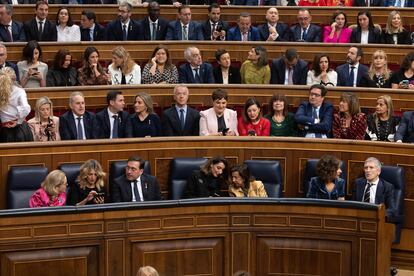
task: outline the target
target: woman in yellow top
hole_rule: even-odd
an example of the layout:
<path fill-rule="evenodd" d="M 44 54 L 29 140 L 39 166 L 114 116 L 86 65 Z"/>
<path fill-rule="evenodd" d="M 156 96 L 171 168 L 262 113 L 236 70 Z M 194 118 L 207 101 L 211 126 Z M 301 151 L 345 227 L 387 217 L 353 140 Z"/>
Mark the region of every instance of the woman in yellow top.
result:
<path fill-rule="evenodd" d="M 235 197 L 267 197 L 266 191 L 262 182 L 251 177 L 250 172 L 246 165 L 234 165 L 230 170 L 231 179 L 231 183 L 228 190 L 230 196 Z"/>
<path fill-rule="evenodd" d="M 267 50 L 262 46 L 254 46 L 248 53 L 248 57 L 246 61 L 242 65 L 240 70 L 241 78 L 241 84 L 270 84 L 271 73 L 270 68 L 268 64 Z"/>

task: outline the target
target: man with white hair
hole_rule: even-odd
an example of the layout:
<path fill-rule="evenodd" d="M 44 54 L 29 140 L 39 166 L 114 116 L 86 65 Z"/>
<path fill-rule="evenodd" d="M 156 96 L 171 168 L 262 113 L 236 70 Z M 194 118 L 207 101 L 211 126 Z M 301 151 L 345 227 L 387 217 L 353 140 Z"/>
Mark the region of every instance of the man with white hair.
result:
<path fill-rule="evenodd" d="M 16 77 L 16 80 L 19 81 L 19 72 L 16 64 L 7 61 L 7 49 L 5 45 L 1 42 L 0 43 L 0 69 L 4 68 L 5 67 L 9 67 L 13 69 L 15 73 Z"/>
<path fill-rule="evenodd" d="M 365 178 L 359 178 L 354 182 L 352 198 L 355 201 L 377 204 L 384 203 L 386 208 L 387 216 L 394 216 L 396 208 L 394 196 L 394 186 L 390 183 L 380 178 L 381 168 L 381 163 L 378 159 L 373 157 L 370 157 L 365 160 L 364 166 L 364 170 Z"/>
<path fill-rule="evenodd" d="M 180 66 L 179 71 L 179 79 L 180 83 L 214 83 L 213 69 L 210 64 L 202 61 L 200 50 L 197 47 L 192 46 L 185 48 L 184 55 L 185 59 L 189 62 Z"/>

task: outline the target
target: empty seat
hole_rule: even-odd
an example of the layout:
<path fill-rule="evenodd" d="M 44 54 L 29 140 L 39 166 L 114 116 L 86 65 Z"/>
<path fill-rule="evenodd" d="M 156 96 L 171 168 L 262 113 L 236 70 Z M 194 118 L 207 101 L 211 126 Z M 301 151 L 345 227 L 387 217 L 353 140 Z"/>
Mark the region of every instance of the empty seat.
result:
<path fill-rule="evenodd" d="M 254 178 L 263 182 L 266 192 L 269 197 L 277 198 L 282 197 L 282 190 L 283 180 L 281 171 L 281 167 L 279 161 L 267 160 L 247 160 L 244 162 L 247 166 L 251 174 Z"/>
<path fill-rule="evenodd" d="M 317 176 L 316 173 L 316 167 L 319 160 L 320 159 L 308 159 L 305 166 L 305 169 L 303 181 L 303 191 L 305 198 L 307 194 L 309 189 L 309 183 L 311 178 Z M 345 166 L 344 162 L 340 161 L 340 167 L 342 171 L 342 172 L 340 177 L 345 180 L 345 191 L 346 193 L 347 178 L 346 180 Z"/>
<path fill-rule="evenodd" d="M 25 208 L 29 208 L 29 200 L 31 196 L 36 190 L 40 188 L 40 184 L 46 177 L 48 173 L 48 168 L 41 166 L 21 166 L 17 167 L 11 167 L 8 173 L 7 183 L 8 185 L 8 209 Z"/>
<path fill-rule="evenodd" d="M 81 163 L 67 163 L 65 164 L 61 164 L 59 167 L 59 169 L 63 171 L 66 174 L 68 186 L 69 188 L 76 184 L 77 177 L 79 176 L 80 171 Z"/>
<path fill-rule="evenodd" d="M 170 197 L 172 199 L 179 199 L 183 198 L 183 195 L 189 178 L 194 170 L 197 170 L 208 160 L 204 158 L 174 158 L 171 163 L 170 170 L 170 178 L 169 176 L 170 181 L 169 185 L 171 194 Z"/>

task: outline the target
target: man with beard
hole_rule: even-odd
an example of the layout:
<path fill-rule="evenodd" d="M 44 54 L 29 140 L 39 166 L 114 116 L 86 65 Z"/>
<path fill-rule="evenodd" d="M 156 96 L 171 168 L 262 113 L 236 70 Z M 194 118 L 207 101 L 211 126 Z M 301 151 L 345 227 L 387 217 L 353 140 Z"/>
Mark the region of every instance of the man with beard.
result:
<path fill-rule="evenodd" d="M 107 27 L 106 32 L 106 36 L 108 41 L 121 41 L 140 40 L 140 24 L 136 21 L 131 18 L 132 14 L 132 5 L 126 2 L 122 2 L 119 6 L 118 11 L 118 19 L 110 22 Z"/>
<path fill-rule="evenodd" d="M 362 47 L 357 46 L 351 46 L 348 51 L 347 56 L 346 63 L 339 66 L 336 69 L 338 76 L 337 86 L 341 86 L 358 87 L 364 86 L 367 77 L 368 71 L 368 67 L 364 65 L 359 63 L 363 55 Z"/>

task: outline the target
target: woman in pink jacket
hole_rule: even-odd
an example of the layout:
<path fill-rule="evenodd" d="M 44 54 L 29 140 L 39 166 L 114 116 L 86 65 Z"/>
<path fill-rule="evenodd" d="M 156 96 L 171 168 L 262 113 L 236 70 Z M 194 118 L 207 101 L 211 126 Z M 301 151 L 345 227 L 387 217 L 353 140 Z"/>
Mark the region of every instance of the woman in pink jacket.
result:
<path fill-rule="evenodd" d="M 29 204 L 31 208 L 39 207 L 60 206 L 65 205 L 66 201 L 66 197 L 67 179 L 64 172 L 60 170 L 55 170 L 50 172 L 45 179 L 41 184 L 41 188 L 40 188 L 32 195 L 30 199 Z"/>
<path fill-rule="evenodd" d="M 325 26 L 324 29 L 323 41 L 325 42 L 334 43 L 350 43 L 350 38 L 352 33 L 352 29 L 348 28 L 347 25 L 347 21 L 346 14 L 342 11 L 336 11 L 333 16 L 332 19 L 332 24 L 329 26 Z"/>

